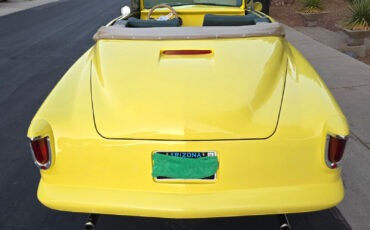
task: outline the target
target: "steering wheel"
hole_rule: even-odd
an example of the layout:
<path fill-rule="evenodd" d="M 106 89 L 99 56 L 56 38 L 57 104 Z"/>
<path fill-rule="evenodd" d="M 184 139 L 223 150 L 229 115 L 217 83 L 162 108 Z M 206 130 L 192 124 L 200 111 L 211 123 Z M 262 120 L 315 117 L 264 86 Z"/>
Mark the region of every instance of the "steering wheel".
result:
<path fill-rule="evenodd" d="M 151 16 L 154 10 L 156 10 L 158 8 L 168 8 L 171 12 L 173 14 L 169 17 L 172 17 L 172 15 L 177 19 L 178 18 L 178 14 L 176 13 L 175 9 L 170 6 L 166 4 L 159 4 L 154 6 L 153 6 L 148 13 L 147 20 L 153 19 L 151 17 Z"/>

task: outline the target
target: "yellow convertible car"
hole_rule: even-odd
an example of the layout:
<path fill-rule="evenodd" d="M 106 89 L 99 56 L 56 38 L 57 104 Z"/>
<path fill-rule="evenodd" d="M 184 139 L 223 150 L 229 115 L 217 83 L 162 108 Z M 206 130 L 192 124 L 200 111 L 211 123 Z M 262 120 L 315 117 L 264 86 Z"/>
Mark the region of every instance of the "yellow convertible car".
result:
<path fill-rule="evenodd" d="M 261 11 L 261 4 L 238 0 L 141 0 L 132 4 L 132 8 L 124 7 L 120 16 L 98 30 L 94 36 L 96 44 L 75 63 L 55 87 L 38 111 L 31 123 L 28 132 L 35 164 L 40 168 L 41 178 L 37 195 L 42 204 L 53 209 L 75 212 L 173 218 L 199 218 L 308 212 L 333 207 L 341 201 L 344 193 L 340 165 L 349 131 L 346 119 L 323 81 L 301 54 L 285 39 L 283 26 Z"/>

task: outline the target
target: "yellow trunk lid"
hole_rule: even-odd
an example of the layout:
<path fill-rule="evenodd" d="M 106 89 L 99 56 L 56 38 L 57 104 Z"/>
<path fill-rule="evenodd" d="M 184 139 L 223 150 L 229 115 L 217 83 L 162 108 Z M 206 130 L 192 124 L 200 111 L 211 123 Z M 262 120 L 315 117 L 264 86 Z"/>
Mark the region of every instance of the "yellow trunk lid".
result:
<path fill-rule="evenodd" d="M 286 69 L 285 41 L 280 37 L 259 38 L 177 41 L 167 41 L 101 40 L 96 44 L 92 67 L 91 78 L 92 99 L 96 129 L 103 137 L 122 139 L 179 140 L 210 140 L 267 138 L 273 134 L 277 125 L 284 88 Z M 212 50 L 211 54 L 193 55 L 163 55 L 164 50 Z"/>

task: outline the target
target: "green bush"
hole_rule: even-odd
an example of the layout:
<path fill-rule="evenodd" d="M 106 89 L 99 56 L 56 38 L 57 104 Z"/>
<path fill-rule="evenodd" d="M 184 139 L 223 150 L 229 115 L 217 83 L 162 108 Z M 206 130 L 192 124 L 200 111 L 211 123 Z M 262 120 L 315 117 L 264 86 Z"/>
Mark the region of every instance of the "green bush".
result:
<path fill-rule="evenodd" d="M 322 4 L 321 0 L 306 0 L 304 4 L 303 12 L 310 13 L 319 12 L 323 10 Z"/>
<path fill-rule="evenodd" d="M 349 7 L 349 9 L 351 13 L 347 20 L 346 26 L 350 29 L 355 30 L 369 30 L 370 20 L 370 0 L 352 0 L 352 2 Z"/>

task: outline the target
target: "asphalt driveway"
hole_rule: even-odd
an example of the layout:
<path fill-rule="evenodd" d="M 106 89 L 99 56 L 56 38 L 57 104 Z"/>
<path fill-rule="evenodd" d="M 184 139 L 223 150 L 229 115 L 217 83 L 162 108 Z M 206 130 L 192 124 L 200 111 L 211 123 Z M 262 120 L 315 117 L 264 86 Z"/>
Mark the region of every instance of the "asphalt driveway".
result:
<path fill-rule="evenodd" d="M 87 216 L 86 214 L 69 213 L 51 210 L 41 205 L 36 198 L 37 184 L 40 177 L 39 173 L 32 161 L 26 136 L 28 126 L 33 116 L 42 102 L 67 69 L 89 48 L 93 45 L 92 36 L 98 28 L 120 14 L 120 8 L 129 1 L 113 0 L 63 0 L 1 17 L 0 18 L 0 143 L 1 147 L 0 154 L 0 229 L 38 229 L 82 229 Z M 271 229 L 278 229 L 278 223 L 275 216 L 244 217 L 186 220 L 176 220 L 114 216 L 104 216 L 99 220 L 98 229 Z M 291 222 L 295 229 L 325 229 L 330 230 L 351 229 L 338 209 L 334 208 L 318 212 L 289 215 Z"/>

